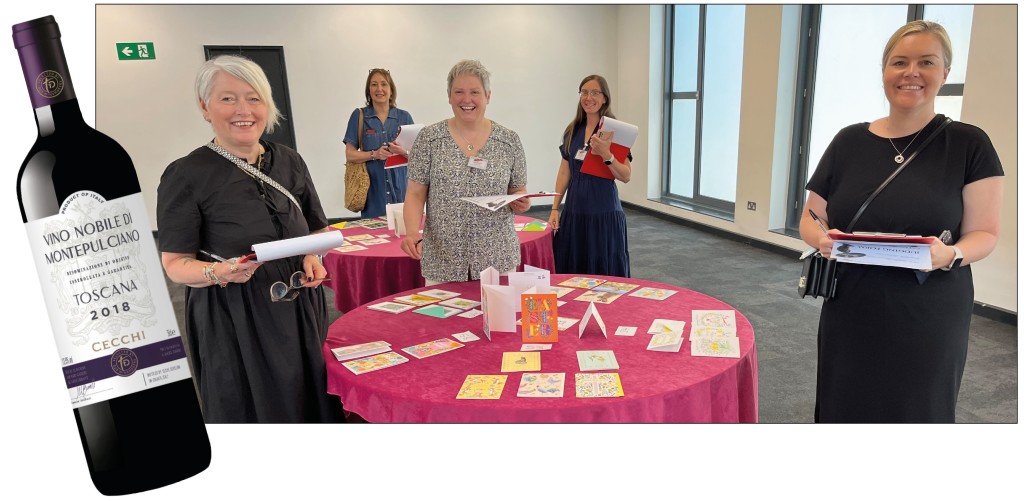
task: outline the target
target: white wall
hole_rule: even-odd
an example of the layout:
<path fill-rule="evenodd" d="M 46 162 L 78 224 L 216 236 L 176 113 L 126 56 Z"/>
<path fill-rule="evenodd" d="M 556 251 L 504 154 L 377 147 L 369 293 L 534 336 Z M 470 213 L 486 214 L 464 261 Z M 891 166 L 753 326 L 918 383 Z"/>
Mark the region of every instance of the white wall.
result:
<path fill-rule="evenodd" d="M 775 127 L 777 121 L 786 122 L 778 113 L 792 111 L 784 107 L 777 107 L 780 58 L 779 46 L 783 44 L 783 5 L 748 5 L 744 38 L 743 84 L 737 190 L 737 208 L 734 222 L 670 206 L 656 201 L 660 184 L 660 137 L 650 137 L 644 147 L 650 150 L 649 155 L 636 155 L 631 183 L 619 191 L 623 200 L 652 210 L 795 250 L 802 250 L 806 246 L 801 240 L 769 231 L 780 226 L 778 213 L 770 222 L 768 208 L 783 210 L 785 205 L 785 183 L 772 182 L 787 171 L 788 153 L 777 148 L 788 148 L 789 129 Z M 976 5 L 961 120 L 980 126 L 989 134 L 999 155 L 1006 173 L 1002 219 L 1002 232 L 996 251 L 985 260 L 974 265 L 975 300 L 1017 313 L 1017 52 L 1011 35 L 1017 33 L 1017 7 L 1013 5 Z M 637 59 L 627 63 L 620 59 L 619 82 L 631 95 L 622 101 L 629 106 L 618 110 L 621 115 L 648 125 L 650 131 L 661 130 L 664 124 L 661 102 L 664 93 L 661 54 L 635 45 L 636 40 L 658 39 L 664 6 L 619 6 L 619 33 L 630 33 L 629 39 L 620 36 L 620 58 L 624 47 L 638 49 Z M 746 210 L 746 201 L 757 202 L 758 211 Z M 634 82 L 629 79 L 648 76 L 649 82 Z M 787 135 L 778 141 L 777 134 Z"/>
<path fill-rule="evenodd" d="M 613 90 L 617 88 L 617 20 L 615 6 L 419 6 L 290 6 L 96 5 L 97 128 L 117 139 L 134 159 L 152 221 L 155 227 L 156 188 L 165 166 L 213 138 L 195 103 L 192 87 L 196 69 L 204 59 L 203 45 L 283 45 L 297 147 L 309 166 L 328 217 L 353 217 L 343 206 L 344 149 L 341 142 L 350 111 L 365 104 L 364 89 L 367 71 L 375 66 L 390 69 L 398 90 L 398 106 L 411 112 L 417 123 L 433 123 L 453 115 L 446 96 L 446 74 L 460 58 L 479 58 L 491 72 L 492 97 L 486 116 L 518 132 L 526 149 L 529 177 L 528 188 L 553 191 L 562 131 L 575 114 L 579 80 L 591 73 L 606 75 Z M 117 61 L 115 42 L 153 41 L 156 58 L 150 61 Z"/>

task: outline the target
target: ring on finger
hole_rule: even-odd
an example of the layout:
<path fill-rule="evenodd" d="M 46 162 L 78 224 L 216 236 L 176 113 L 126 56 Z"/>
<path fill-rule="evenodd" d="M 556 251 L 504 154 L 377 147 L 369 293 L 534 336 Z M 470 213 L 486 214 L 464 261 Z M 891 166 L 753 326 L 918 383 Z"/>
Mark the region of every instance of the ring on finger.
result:
<path fill-rule="evenodd" d="M 232 263 L 229 268 L 231 273 L 237 272 L 238 268 L 237 264 L 233 263 Z"/>
<path fill-rule="evenodd" d="M 248 271 L 247 271 L 244 273 L 247 278 L 251 278 L 252 274 Z"/>

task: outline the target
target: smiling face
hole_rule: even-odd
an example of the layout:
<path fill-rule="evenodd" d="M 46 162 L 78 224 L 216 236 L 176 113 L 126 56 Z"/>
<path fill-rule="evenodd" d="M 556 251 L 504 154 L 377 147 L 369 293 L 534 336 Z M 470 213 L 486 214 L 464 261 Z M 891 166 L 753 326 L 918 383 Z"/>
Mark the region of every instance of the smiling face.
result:
<path fill-rule="evenodd" d="M 892 110 L 911 111 L 922 110 L 933 111 L 935 98 L 945 81 L 949 71 L 945 66 L 942 44 L 936 36 L 928 33 L 918 33 L 905 36 L 896 43 L 886 62 L 883 72 L 883 83 L 885 94 Z"/>
<path fill-rule="evenodd" d="M 249 84 L 222 70 L 214 79 L 208 102 L 201 103 L 204 116 L 209 120 L 221 145 L 236 154 L 246 154 L 257 144 L 267 125 L 267 107 L 263 100 Z"/>
<path fill-rule="evenodd" d="M 603 93 L 599 82 L 595 79 L 591 79 L 582 85 L 580 92 L 580 104 L 586 114 L 598 113 L 603 105 L 607 102 L 607 98 Z"/>
<path fill-rule="evenodd" d="M 375 72 L 370 77 L 367 88 L 370 99 L 374 105 L 380 105 L 389 106 L 392 94 L 392 89 L 387 77 L 383 73 Z"/>
<path fill-rule="evenodd" d="M 449 97 L 449 102 L 456 118 L 465 122 L 474 122 L 484 118 L 487 104 L 489 103 L 490 94 L 485 92 L 481 79 L 474 75 L 460 75 L 453 80 Z"/>

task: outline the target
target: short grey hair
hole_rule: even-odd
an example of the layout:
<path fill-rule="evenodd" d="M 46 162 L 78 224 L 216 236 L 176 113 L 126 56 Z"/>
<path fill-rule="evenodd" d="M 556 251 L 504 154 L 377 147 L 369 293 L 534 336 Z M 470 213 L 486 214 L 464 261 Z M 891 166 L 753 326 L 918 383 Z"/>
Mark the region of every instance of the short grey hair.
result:
<path fill-rule="evenodd" d="M 268 113 L 267 120 L 266 133 L 272 133 L 282 118 L 272 96 L 272 89 L 264 72 L 258 64 L 244 57 L 233 55 L 219 55 L 203 63 L 198 70 L 195 81 L 195 91 L 197 96 L 203 103 L 208 104 L 213 88 L 213 81 L 220 72 L 225 72 L 245 82 L 253 88 L 262 101 L 266 104 Z"/>
<path fill-rule="evenodd" d="M 461 60 L 453 66 L 448 75 L 447 80 L 447 92 L 450 97 L 452 88 L 453 82 L 457 77 L 465 75 L 470 75 L 478 77 L 482 84 L 485 94 L 490 95 L 490 73 L 479 60 Z"/>

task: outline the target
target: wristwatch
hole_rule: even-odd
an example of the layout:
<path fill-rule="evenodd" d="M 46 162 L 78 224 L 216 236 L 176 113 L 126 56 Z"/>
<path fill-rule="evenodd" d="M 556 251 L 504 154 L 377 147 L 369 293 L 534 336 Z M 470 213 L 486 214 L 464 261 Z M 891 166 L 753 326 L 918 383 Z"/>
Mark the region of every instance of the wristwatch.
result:
<path fill-rule="evenodd" d="M 615 156 L 613 156 L 608 159 L 604 159 L 603 161 L 605 165 L 609 165 L 609 166 L 613 163 L 614 157 Z"/>
<path fill-rule="evenodd" d="M 954 258 L 948 266 L 941 268 L 944 271 L 950 271 L 954 269 L 959 268 L 963 260 L 963 255 L 961 250 L 957 246 L 952 246 L 954 253 Z"/>

